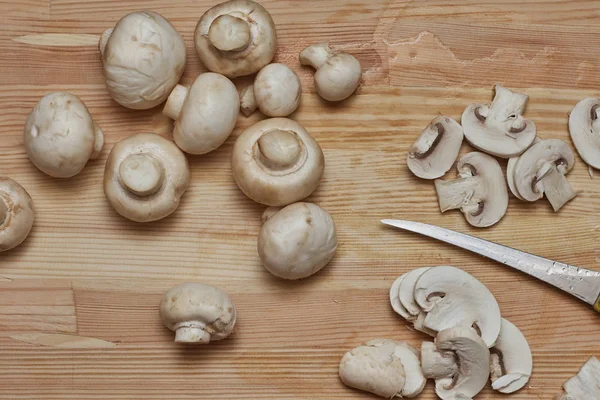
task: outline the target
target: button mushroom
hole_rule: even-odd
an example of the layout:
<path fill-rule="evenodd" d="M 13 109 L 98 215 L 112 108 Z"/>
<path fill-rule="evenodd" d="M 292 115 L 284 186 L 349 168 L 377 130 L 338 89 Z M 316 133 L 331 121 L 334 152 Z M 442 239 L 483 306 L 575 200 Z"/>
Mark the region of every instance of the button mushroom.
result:
<path fill-rule="evenodd" d="M 253 74 L 271 62 L 276 52 L 277 44 L 275 25 L 268 11 L 258 3 L 248 0 L 231 0 L 219 4 L 206 11 L 199 21 L 195 30 L 194 39 L 196 51 L 203 64 L 211 71 L 219 73 L 231 78 Z"/>
<path fill-rule="evenodd" d="M 506 319 L 502 319 L 500 333 L 495 345 L 491 350 L 491 357 L 490 364 L 492 388 L 502 393 L 512 393 L 524 387 L 531 375 L 533 365 L 532 354 L 528 343 L 525 337 L 517 327 Z"/>
<path fill-rule="evenodd" d="M 486 344 L 472 328 L 463 326 L 447 329 L 440 331 L 435 340 L 435 348 L 432 343 L 424 342 L 422 348 L 422 359 L 423 369 L 426 378 L 436 379 L 435 390 L 437 395 L 444 400 L 470 399 L 478 394 L 486 385 L 489 375 L 490 353 Z"/>
<path fill-rule="evenodd" d="M 555 400 L 585 400 L 600 399 L 600 360 L 595 357 L 591 357 L 582 367 L 577 375 L 569 379 L 563 386 L 563 387 L 567 394 L 556 395 Z"/>
<path fill-rule="evenodd" d="M 108 201 L 117 212 L 124 217 L 137 222 L 147 222 L 159 220 L 169 215 L 176 210 L 179 204 L 180 198 L 187 188 L 190 180 L 190 173 L 186 157 L 174 143 L 156 134 L 142 133 L 127 138 L 119 142 L 112 148 L 106 163 L 104 177 L 104 191 Z"/>
<path fill-rule="evenodd" d="M 457 159 L 463 139 L 463 131 L 461 126 L 452 118 L 445 116 L 438 116 L 432 120 L 428 126 L 423 130 L 411 147 L 408 154 L 407 163 L 408 167 L 414 175 L 423 179 L 434 179 L 442 177 L 452 166 Z"/>
<path fill-rule="evenodd" d="M 103 132 L 93 120 L 85 104 L 76 96 L 69 93 L 56 92 L 48 94 L 41 98 L 29 115 L 26 122 L 24 132 L 24 142 L 27 153 L 30 159 L 35 166 L 47 175 L 58 178 L 67 178 L 77 175 L 85 166 L 88 160 L 97 158 L 103 148 L 104 140 Z"/>
<path fill-rule="evenodd" d="M 148 109 L 156 106 L 164 102 L 181 77 L 185 67 L 186 59 L 186 48 L 183 38 L 165 18 L 155 12 L 147 11 L 138 11 L 126 15 L 114 27 L 107 30 L 103 33 L 99 42 L 99 49 L 101 53 L 107 89 L 114 100 L 123 106 L 132 109 Z"/>
<path fill-rule="evenodd" d="M 441 213 L 453 209 L 460 209 L 468 223 L 476 227 L 488 227 L 498 222 L 506 213 L 508 206 L 508 194 L 505 179 L 500 165 L 493 157 L 477 152 L 471 152 L 461 158 L 457 165 L 459 173 L 459 179 L 452 181 L 435 180 L 435 185 Z"/>
<path fill-rule="evenodd" d="M 260 231 L 258 239 L 258 253 L 266 269 L 274 275 L 281 278 L 293 280 L 305 278 L 314 274 L 330 262 L 334 255 L 337 247 L 337 239 L 334 221 L 330 214 L 317 205 L 310 203 L 295 203 L 284 208 L 274 214 L 270 208 L 265 211 L 267 215 L 262 218 L 266 221 Z"/>
<path fill-rule="evenodd" d="M 251 115 L 258 107 L 263 114 L 270 117 L 284 117 L 290 115 L 298 108 L 302 92 L 301 84 L 297 74 L 284 64 L 270 64 L 261 69 L 257 75 L 253 85 L 249 85 L 240 92 L 241 111 L 247 116 Z"/>
<path fill-rule="evenodd" d="M 413 398 L 420 394 L 426 384 L 426 380 L 422 373 L 419 358 L 419 351 L 406 343 L 388 339 L 374 339 L 347 352 L 341 360 L 339 368 L 339 375 L 344 384 L 357 389 L 370 392 L 385 398 L 402 397 Z"/>
<path fill-rule="evenodd" d="M 181 85 L 177 85 L 169 97 L 163 111 L 163 115 L 175 120 L 173 138 L 176 144 L 184 151 L 191 154 L 205 154 L 216 149 L 222 145 L 234 129 L 239 112 L 240 105 L 237 90 L 231 81 L 222 75 L 214 73 L 204 73 L 197 78 L 189 89 Z"/>
<path fill-rule="evenodd" d="M 27 191 L 18 182 L 6 177 L 0 177 L 0 252 L 6 251 L 16 247 L 22 243 L 28 235 L 33 225 L 34 219 L 34 213 L 33 202 Z"/>
<path fill-rule="evenodd" d="M 184 283 L 171 288 L 163 297 L 160 304 L 160 316 L 164 325 L 175 333 L 175 342 L 189 344 L 206 344 L 210 342 L 224 339 L 232 333 L 236 322 L 236 309 L 229 296 L 223 291 L 216 287 L 200 283 Z"/>
<path fill-rule="evenodd" d="M 290 119 L 284 118 L 274 118 L 261 121 L 248 128 L 238 137 L 232 152 L 232 170 L 234 179 L 242 191 L 250 198 L 259 203 L 272 206 L 284 206 L 302 200 L 308 196 L 317 188 L 324 171 L 324 155 L 319 145 L 300 124 Z"/>
<path fill-rule="evenodd" d="M 533 122 L 525 119 L 522 115 L 528 100 L 528 95 L 514 92 L 498 84 L 494 86 L 496 93 L 492 104 L 488 106 L 481 104 L 470 104 L 462 114 L 462 125 L 466 139 L 476 148 L 487 153 L 503 158 L 513 157 L 525 151 L 534 141 L 536 134 L 536 128 Z"/>
<path fill-rule="evenodd" d="M 547 139 L 535 144 L 519 157 L 512 172 L 516 190 L 523 200 L 532 202 L 542 198 L 544 193 L 556 212 L 565 204 L 577 195 L 569 184 L 565 176 L 572 168 L 575 160 L 573 152 L 565 142 L 557 139 Z"/>
<path fill-rule="evenodd" d="M 600 99 L 596 98 L 586 98 L 577 103 L 570 113 L 569 118 L 569 129 L 571 138 L 578 152 L 584 161 L 593 168 L 600 169 L 600 121 L 598 118 L 598 109 L 600 106 Z"/>
<path fill-rule="evenodd" d="M 360 62 L 353 56 L 344 52 L 334 52 L 327 42 L 310 45 L 299 53 L 299 60 L 302 65 L 311 65 L 316 71 L 314 78 L 315 86 L 318 94 L 324 99 L 330 101 L 340 101 L 345 99 L 354 93 L 360 81 L 362 72 Z"/>
<path fill-rule="evenodd" d="M 507 163 L 507 170 L 506 174 L 508 186 L 513 195 L 521 201 L 526 201 L 522 197 L 517 191 L 514 179 L 514 168 L 520 156 L 516 156 L 510 158 Z M 534 144 L 539 143 L 542 139 L 537 136 L 533 143 Z"/>

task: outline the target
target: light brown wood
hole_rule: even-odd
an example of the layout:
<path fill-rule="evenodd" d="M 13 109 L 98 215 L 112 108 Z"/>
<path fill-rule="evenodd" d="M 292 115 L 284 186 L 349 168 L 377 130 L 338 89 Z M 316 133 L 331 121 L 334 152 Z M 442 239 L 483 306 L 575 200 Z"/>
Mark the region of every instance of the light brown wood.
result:
<path fill-rule="evenodd" d="M 545 200 L 527 205 L 511 197 L 508 214 L 498 225 L 481 231 L 469 227 L 458 211 L 440 215 L 432 183 L 413 178 L 405 164 L 407 149 L 424 126 L 439 112 L 458 119 L 468 103 L 489 101 L 496 81 L 530 94 L 527 116 L 535 121 L 542 137 L 569 140 L 566 114 L 581 98 L 600 95 L 599 1 L 548 0 L 544 1 L 377 1 L 365 0 L 305 1 L 263 1 L 277 23 L 280 47 L 275 60 L 289 64 L 300 75 L 304 89 L 301 108 L 294 115 L 322 145 L 327 163 L 324 181 L 310 199 L 334 214 L 340 243 L 336 259 L 316 276 L 301 282 L 284 282 L 271 276 L 260 264 L 255 246 L 263 208 L 241 194 L 230 175 L 229 156 L 238 133 L 262 117 L 240 118 L 236 131 L 223 147 L 208 155 L 189 157 L 193 181 L 177 212 L 163 221 L 142 225 L 120 218 L 105 201 L 101 186 L 105 158 L 115 142 L 137 132 L 155 132 L 169 137 L 173 125 L 156 110 L 134 112 L 116 105 L 105 91 L 96 42 L 99 34 L 128 12 L 148 8 L 165 15 L 185 37 L 189 62 L 182 83 L 189 84 L 203 69 L 193 50 L 193 32 L 196 22 L 213 1 L 0 0 L 0 174 L 18 180 L 32 194 L 38 215 L 31 236 L 18 249 L 0 254 L 0 399 L 358 399 L 372 396 L 342 386 L 336 371 L 343 352 L 375 337 L 403 339 L 417 346 L 428 337 L 409 330 L 388 304 L 388 290 L 394 278 L 413 268 L 429 265 L 456 265 L 477 276 L 498 298 L 503 315 L 521 328 L 532 346 L 535 368 L 529 385 L 510 399 L 549 399 L 591 354 L 600 355 L 600 317 L 584 304 L 518 272 L 467 252 L 420 237 L 384 228 L 377 222 L 382 218 L 406 218 L 445 226 L 558 260 L 594 269 L 600 269 L 600 176 L 592 180 L 580 157 L 568 178 L 579 195 L 556 215 Z M 26 158 L 21 131 L 27 114 L 42 95 L 55 90 L 69 91 L 83 98 L 106 135 L 106 145 L 101 157 L 70 181 L 43 176 Z M 158 314 L 159 297 L 173 284 L 191 279 L 217 285 L 231 294 L 240 314 L 234 336 L 210 346 L 186 348 L 172 344 L 173 334 L 162 326 Z M 311 70 L 300 66 L 296 55 L 305 45 L 325 40 L 358 56 L 365 71 L 359 94 L 340 104 L 329 105 L 315 96 Z M 488 388 L 478 398 L 503 399 Z M 431 382 L 420 399 L 435 399 Z"/>

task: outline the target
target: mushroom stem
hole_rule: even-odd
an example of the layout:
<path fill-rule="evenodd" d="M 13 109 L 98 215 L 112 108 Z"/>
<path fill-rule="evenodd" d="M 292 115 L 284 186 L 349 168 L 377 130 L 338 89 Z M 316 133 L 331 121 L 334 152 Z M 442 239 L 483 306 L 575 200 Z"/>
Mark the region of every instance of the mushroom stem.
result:
<path fill-rule="evenodd" d="M 333 51 L 330 47 L 328 41 L 323 43 L 319 43 L 308 47 L 302 51 L 299 55 L 299 60 L 302 65 L 310 65 L 316 70 L 320 68 L 324 64 L 333 56 Z"/>
<path fill-rule="evenodd" d="M 542 176 L 539 180 L 541 183 L 546 197 L 551 204 L 555 212 L 557 211 L 569 201 L 576 197 L 576 194 L 568 182 L 566 178 L 558 169 L 555 163 L 550 163 L 543 167 Z"/>
<path fill-rule="evenodd" d="M 460 209 L 466 212 L 468 208 L 473 208 L 473 212 L 478 211 L 480 201 L 479 190 L 481 190 L 481 185 L 479 177 L 475 176 L 471 176 L 451 181 L 435 180 L 435 186 L 439 201 L 440 210 L 443 212 L 453 209 Z"/>
<path fill-rule="evenodd" d="M 421 354 L 422 368 L 424 376 L 429 379 L 438 379 L 453 376 L 458 368 L 456 357 L 452 352 L 440 353 L 433 342 L 423 342 L 421 348 Z"/>
<path fill-rule="evenodd" d="M 444 128 L 439 122 L 433 126 L 431 126 L 420 135 L 419 136 L 412 146 L 409 152 L 409 157 L 416 158 L 421 158 L 429 154 L 435 147 L 439 142 L 444 132 Z"/>
<path fill-rule="evenodd" d="M 225 14 L 218 17 L 211 23 L 208 34 L 209 39 L 213 46 L 222 51 L 240 51 L 248 47 L 251 42 L 251 32 L 249 24 L 245 20 L 229 15 Z"/>
<path fill-rule="evenodd" d="M 98 47 L 101 54 L 103 57 L 105 50 L 106 46 L 109 39 L 113 32 L 113 28 L 109 28 L 104 31 L 100 37 Z"/>
<path fill-rule="evenodd" d="M 240 93 L 240 107 L 243 114 L 247 117 L 254 113 L 256 111 L 257 107 L 254 91 L 254 86 L 255 85 L 251 84 L 242 89 Z"/>
<path fill-rule="evenodd" d="M 514 119 L 515 121 L 511 126 L 514 128 L 522 129 L 523 121 L 518 121 L 518 117 L 522 115 L 523 112 L 528 99 L 527 95 L 520 93 L 514 92 L 500 85 L 495 86 L 496 93 L 487 115 L 486 118 L 489 122 L 497 124 L 503 124 L 510 119 Z"/>
<path fill-rule="evenodd" d="M 188 94 L 188 89 L 184 86 L 177 84 L 169 96 L 162 112 L 164 115 L 174 120 L 177 120 L 182 109 L 185 100 Z"/>
<path fill-rule="evenodd" d="M 0 195 L 0 226 L 2 226 L 6 220 L 8 216 L 9 210 L 5 200 Z"/>
<path fill-rule="evenodd" d="M 281 170 L 286 169 L 294 165 L 300 157 L 302 150 L 302 145 L 294 133 L 277 129 L 264 133 L 257 142 L 260 161 L 268 168 L 275 170 Z"/>
<path fill-rule="evenodd" d="M 130 155 L 122 161 L 119 167 L 119 177 L 124 186 L 132 193 L 138 196 L 144 197 L 149 196 L 157 192 L 162 186 L 165 178 L 164 176 L 165 172 L 163 166 L 150 154 L 139 153 Z"/>
<path fill-rule="evenodd" d="M 99 126 L 94 121 L 94 134 L 95 138 L 94 143 L 93 152 L 90 157 L 91 161 L 97 158 L 100 154 L 104 145 L 104 136 L 103 132 Z"/>
<path fill-rule="evenodd" d="M 183 326 L 176 329 L 175 342 L 178 343 L 201 343 L 206 344 L 210 342 L 211 335 L 207 332 L 201 327 L 195 326 Z"/>

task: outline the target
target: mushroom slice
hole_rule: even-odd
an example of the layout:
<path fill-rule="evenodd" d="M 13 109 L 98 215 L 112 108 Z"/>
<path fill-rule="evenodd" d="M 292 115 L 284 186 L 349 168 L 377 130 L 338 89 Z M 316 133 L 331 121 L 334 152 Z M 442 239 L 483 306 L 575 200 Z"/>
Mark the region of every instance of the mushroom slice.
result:
<path fill-rule="evenodd" d="M 478 394 L 485 386 L 489 377 L 489 371 L 490 353 L 488 347 L 471 327 L 456 327 L 440 331 L 435 340 L 435 348 L 430 344 L 422 344 L 422 357 L 423 369 L 427 378 L 435 379 L 435 387 L 436 393 L 442 400 L 457 400 L 470 399 Z"/>
<path fill-rule="evenodd" d="M 570 171 L 573 166 L 575 160 L 573 152 L 565 142 L 557 139 L 547 139 L 535 144 L 520 156 L 514 168 L 513 174 L 516 189 L 524 200 L 532 202 L 542 198 L 544 193 L 556 212 L 565 204 L 576 196 L 564 175 Z"/>
<path fill-rule="evenodd" d="M 400 301 L 401 303 L 411 316 L 410 321 L 414 321 L 423 311 L 416 302 L 414 298 L 414 291 L 416 283 L 420 276 L 432 267 L 423 267 L 411 271 L 407 274 L 405 279 L 401 283 L 399 291 Z"/>
<path fill-rule="evenodd" d="M 434 267 L 423 273 L 416 283 L 414 293 L 415 300 L 421 309 L 427 313 L 423 322 L 424 327 L 433 331 L 437 332 L 457 326 L 463 326 L 472 327 L 478 330 L 488 347 L 492 347 L 495 343 L 500 331 L 501 323 L 501 315 L 497 301 L 487 287 L 467 272 L 451 266 Z"/>
<path fill-rule="evenodd" d="M 452 166 L 458 156 L 463 139 L 463 131 L 461 126 L 452 118 L 445 116 L 438 116 L 432 120 L 428 126 L 423 130 L 411 147 L 408 154 L 407 163 L 408 167 L 414 175 L 423 179 L 434 179 L 442 177 Z"/>
<path fill-rule="evenodd" d="M 522 115 L 528 100 L 528 95 L 514 92 L 496 83 L 495 88 L 496 93 L 491 106 L 480 104 L 470 104 L 463 113 L 461 121 L 466 139 L 476 148 L 487 153 L 503 158 L 513 157 L 525 151 L 534 141 L 536 134 L 536 125 L 531 121 L 525 119 Z"/>
<path fill-rule="evenodd" d="M 0 252 L 6 251 L 16 247 L 22 243 L 28 236 L 33 225 L 35 213 L 32 199 L 27 191 L 17 182 L 12 179 L 0 176 Z"/>
<path fill-rule="evenodd" d="M 600 169 L 600 122 L 598 112 L 600 105 L 600 99 L 596 98 L 587 98 L 580 101 L 571 111 L 569 117 L 569 131 L 575 147 L 582 158 L 588 165 L 596 169 Z"/>
<path fill-rule="evenodd" d="M 491 350 L 490 367 L 490 375 L 492 383 L 492 388 L 502 393 L 512 393 L 522 388 L 528 381 L 532 373 L 533 362 L 532 355 L 529 345 L 525 337 L 517 327 L 506 319 L 502 319 L 500 332 L 495 345 Z"/>
<path fill-rule="evenodd" d="M 230 78 L 252 74 L 257 72 L 266 65 L 270 63 L 276 52 L 277 44 L 275 25 L 268 11 L 258 3 L 250 0 L 231 0 L 216 5 L 204 13 L 197 24 L 194 35 L 195 48 L 199 58 L 207 69 L 224 75 Z"/>
<path fill-rule="evenodd" d="M 507 163 L 507 174 L 506 174 L 508 186 L 513 195 L 520 200 L 525 201 L 518 192 L 515 184 L 514 175 L 514 169 L 519 158 L 519 156 L 515 156 L 510 158 Z M 534 144 L 538 143 L 543 139 L 536 137 L 533 143 Z"/>
<path fill-rule="evenodd" d="M 340 362 L 339 373 L 341 380 L 348 386 L 361 390 L 370 392 L 385 398 L 402 397 L 412 398 L 420 394 L 426 384 L 426 380 L 422 373 L 419 360 L 419 351 L 406 343 L 388 339 L 374 339 L 346 353 Z"/>
<path fill-rule="evenodd" d="M 582 367 L 576 376 L 573 377 L 564 383 L 563 387 L 566 393 L 567 394 L 556 395 L 555 400 L 585 400 L 600 399 L 600 360 L 595 357 L 591 357 Z"/>
<path fill-rule="evenodd" d="M 461 158 L 457 165 L 457 169 L 459 173 L 459 179 L 452 181 L 434 180 L 440 208 L 442 213 L 452 209 L 461 209 L 468 223 L 476 227 L 488 227 L 498 222 L 506 213 L 508 206 L 508 193 L 504 176 L 499 163 L 492 157 L 479 152 L 471 152 Z"/>
<path fill-rule="evenodd" d="M 401 316 L 406 320 L 410 321 L 410 318 L 414 318 L 402 304 L 400 300 L 400 286 L 402 282 L 405 278 L 408 273 L 406 273 L 399 277 L 393 282 L 389 293 L 391 306 L 394 311 Z"/>

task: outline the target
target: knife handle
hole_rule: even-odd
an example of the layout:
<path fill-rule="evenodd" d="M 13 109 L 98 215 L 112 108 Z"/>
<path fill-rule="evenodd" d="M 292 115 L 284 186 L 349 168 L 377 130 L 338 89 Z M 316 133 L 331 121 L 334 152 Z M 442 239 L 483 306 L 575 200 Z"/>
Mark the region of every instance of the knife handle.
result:
<path fill-rule="evenodd" d="M 600 313 L 600 294 L 594 305 L 594 310 L 599 313 Z"/>

